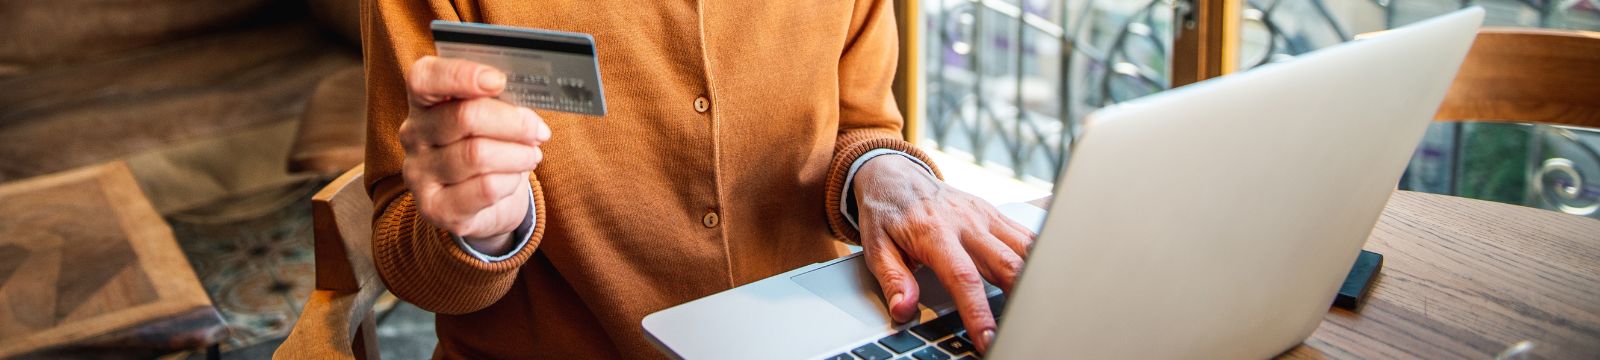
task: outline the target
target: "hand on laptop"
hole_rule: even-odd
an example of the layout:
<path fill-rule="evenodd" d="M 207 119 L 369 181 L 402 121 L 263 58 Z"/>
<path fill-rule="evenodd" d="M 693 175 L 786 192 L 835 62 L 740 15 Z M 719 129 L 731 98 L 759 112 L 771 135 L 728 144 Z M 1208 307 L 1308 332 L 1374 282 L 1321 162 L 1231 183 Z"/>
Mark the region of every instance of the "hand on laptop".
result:
<path fill-rule="evenodd" d="M 853 179 L 859 211 L 858 218 L 862 244 L 869 269 L 878 279 L 893 318 L 898 322 L 912 321 L 918 310 L 919 289 L 910 269 L 917 264 L 929 265 L 952 296 L 971 339 L 979 351 L 986 351 L 992 340 L 995 323 L 982 279 L 1009 292 L 1035 235 L 1025 227 L 1009 220 L 985 201 L 947 185 L 930 176 L 924 168 L 900 156 L 881 156 L 867 162 Z"/>
<path fill-rule="evenodd" d="M 406 185 L 413 195 L 422 218 L 442 229 L 462 237 L 477 250 L 487 253 L 505 253 L 513 245 L 510 235 L 529 213 L 529 175 L 540 163 L 543 155 L 539 146 L 550 138 L 551 130 L 535 112 L 492 98 L 505 89 L 506 75 L 497 69 L 470 61 L 426 56 L 416 61 L 407 77 L 410 114 L 400 127 L 398 135 L 406 153 L 402 171 Z"/>

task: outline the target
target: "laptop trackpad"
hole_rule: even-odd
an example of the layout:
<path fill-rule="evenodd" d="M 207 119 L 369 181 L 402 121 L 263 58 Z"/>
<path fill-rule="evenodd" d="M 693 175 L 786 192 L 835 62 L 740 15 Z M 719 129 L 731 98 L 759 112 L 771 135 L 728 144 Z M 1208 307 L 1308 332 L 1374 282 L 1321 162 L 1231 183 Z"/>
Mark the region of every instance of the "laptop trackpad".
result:
<path fill-rule="evenodd" d="M 855 256 L 834 264 L 791 277 L 791 279 L 814 294 L 861 321 L 868 324 L 889 324 L 893 322 L 886 313 L 885 300 L 875 278 L 866 267 L 863 256 Z M 943 313 L 952 306 L 953 300 L 932 271 L 925 266 L 914 271 L 920 290 L 919 302 L 923 307 L 932 309 L 936 313 Z M 1014 203 L 998 206 L 1002 214 L 1038 233 L 1045 219 L 1046 211 L 1030 204 Z M 986 293 L 992 295 L 998 293 L 998 289 L 985 282 Z"/>
<path fill-rule="evenodd" d="M 868 325 L 893 324 L 886 311 L 885 300 L 875 278 L 867 268 L 864 256 L 858 256 L 791 277 L 799 285 L 843 311 Z M 933 272 L 926 267 L 914 271 L 920 290 L 920 304 L 940 313 L 953 305 L 952 297 L 947 293 Z"/>

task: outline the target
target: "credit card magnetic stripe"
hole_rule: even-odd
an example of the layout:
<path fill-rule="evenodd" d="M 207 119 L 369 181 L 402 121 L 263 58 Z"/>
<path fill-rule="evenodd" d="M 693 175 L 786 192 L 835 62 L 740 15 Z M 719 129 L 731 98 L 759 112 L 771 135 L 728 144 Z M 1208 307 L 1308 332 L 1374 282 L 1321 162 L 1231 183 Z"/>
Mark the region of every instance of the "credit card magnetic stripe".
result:
<path fill-rule="evenodd" d="M 443 31 L 435 29 L 433 33 L 435 42 L 450 42 L 541 50 L 568 53 L 577 55 L 594 56 L 594 48 L 591 44 L 553 41 L 539 39 L 490 35 L 474 33 L 450 31 Z"/>

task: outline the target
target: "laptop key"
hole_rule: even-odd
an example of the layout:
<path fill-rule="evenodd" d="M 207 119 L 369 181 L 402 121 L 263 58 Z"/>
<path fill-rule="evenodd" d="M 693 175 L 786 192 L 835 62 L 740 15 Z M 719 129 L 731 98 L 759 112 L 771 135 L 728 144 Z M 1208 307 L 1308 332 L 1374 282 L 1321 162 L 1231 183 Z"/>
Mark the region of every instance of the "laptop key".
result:
<path fill-rule="evenodd" d="M 964 327 L 958 313 L 952 312 L 927 322 L 913 327 L 910 330 L 917 335 L 931 342 L 953 334 Z"/>
<path fill-rule="evenodd" d="M 893 355 L 876 344 L 868 343 L 852 350 L 851 353 L 864 360 L 888 360 L 895 355 Z"/>
<path fill-rule="evenodd" d="M 950 356 L 932 345 L 928 347 L 925 347 L 913 354 L 914 357 L 919 360 L 947 360 L 951 358 Z"/>
<path fill-rule="evenodd" d="M 960 336 L 956 336 L 940 342 L 936 345 L 950 354 L 964 354 L 972 351 L 973 345 L 966 339 Z"/>
<path fill-rule="evenodd" d="M 883 338 L 877 341 L 895 353 L 905 353 L 923 345 L 924 341 L 918 338 L 907 331 L 901 331 Z"/>
<path fill-rule="evenodd" d="M 849 354 L 845 353 L 841 353 L 828 358 L 827 360 L 857 360 Z"/>

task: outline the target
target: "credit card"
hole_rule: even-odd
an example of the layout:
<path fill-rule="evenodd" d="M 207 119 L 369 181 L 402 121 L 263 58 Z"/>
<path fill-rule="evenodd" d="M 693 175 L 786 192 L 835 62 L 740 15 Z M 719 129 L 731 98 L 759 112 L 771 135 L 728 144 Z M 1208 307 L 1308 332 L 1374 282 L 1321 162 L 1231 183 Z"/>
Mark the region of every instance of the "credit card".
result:
<path fill-rule="evenodd" d="M 507 73 L 507 87 L 498 98 L 517 105 L 534 108 L 600 116 L 605 115 L 606 110 L 593 37 L 587 34 L 476 23 L 469 23 L 435 20 L 430 25 L 438 56 L 468 60 L 495 67 Z"/>

